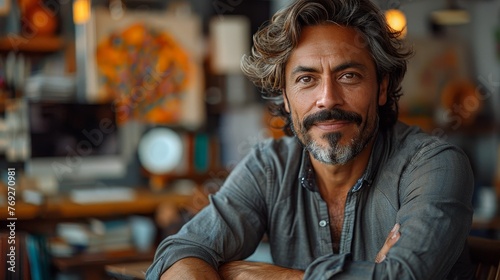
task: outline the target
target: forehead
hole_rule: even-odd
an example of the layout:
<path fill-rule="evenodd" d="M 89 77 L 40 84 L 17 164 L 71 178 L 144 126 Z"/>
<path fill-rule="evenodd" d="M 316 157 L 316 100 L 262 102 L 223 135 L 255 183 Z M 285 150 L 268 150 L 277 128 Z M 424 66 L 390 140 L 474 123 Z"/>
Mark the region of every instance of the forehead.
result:
<path fill-rule="evenodd" d="M 315 61 L 324 61 L 325 59 L 331 63 L 342 63 L 348 61 L 353 61 L 365 64 L 374 64 L 370 51 L 366 42 L 363 37 L 355 28 L 341 26 L 331 23 L 326 24 L 311 26 L 307 26 L 303 28 L 298 44 L 292 52 L 287 64 L 292 64 L 294 65 L 306 63 L 312 63 Z"/>

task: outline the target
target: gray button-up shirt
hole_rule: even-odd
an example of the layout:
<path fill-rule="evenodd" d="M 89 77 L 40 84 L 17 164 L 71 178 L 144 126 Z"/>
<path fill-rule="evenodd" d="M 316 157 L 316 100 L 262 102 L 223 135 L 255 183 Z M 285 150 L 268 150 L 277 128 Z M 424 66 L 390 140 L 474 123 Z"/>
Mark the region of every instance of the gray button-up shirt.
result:
<path fill-rule="evenodd" d="M 307 151 L 293 137 L 266 141 L 257 146 L 232 172 L 219 192 L 210 197 L 210 204 L 199 213 L 176 234 L 163 240 L 157 250 L 154 262 L 148 271 L 147 279 L 155 279 L 177 260 L 187 257 L 201 258 L 216 268 L 225 262 L 244 259 L 253 253 L 264 234 L 268 235 L 273 260 L 276 265 L 306 271 L 305 279 L 412 279 L 464 279 L 469 277 L 470 262 L 467 256 L 466 241 L 472 222 L 472 210 L 473 176 L 467 156 L 459 149 L 435 137 L 429 136 L 416 128 L 399 123 L 388 132 L 379 133 L 365 173 L 349 192 L 346 200 L 339 252 L 333 253 L 327 205 L 317 190 L 314 174 Z M 401 223 L 401 236 L 382 263 L 377 264 L 373 261 L 395 223 Z"/>

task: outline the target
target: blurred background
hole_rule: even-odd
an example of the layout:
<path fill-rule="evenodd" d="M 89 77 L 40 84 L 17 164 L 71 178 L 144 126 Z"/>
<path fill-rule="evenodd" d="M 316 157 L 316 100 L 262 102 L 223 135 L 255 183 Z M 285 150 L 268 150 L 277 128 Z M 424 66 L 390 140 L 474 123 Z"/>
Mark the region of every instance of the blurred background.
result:
<path fill-rule="evenodd" d="M 241 73 L 239 66 L 241 56 L 250 51 L 253 33 L 276 11 L 288 4 L 290 0 L 98 0 L 1 0 L 0 5 L 0 110 L 1 240 L 2 252 L 8 252 L 9 237 L 14 236 L 19 240 L 15 249 L 19 277 L 46 279 L 98 279 L 105 276 L 105 267 L 112 263 L 150 261 L 157 243 L 166 236 L 173 233 L 207 203 L 207 196 L 217 190 L 233 167 L 258 142 L 269 137 L 281 137 L 280 121 L 269 116 L 259 91 Z M 400 101 L 400 119 L 458 145 L 468 154 L 475 173 L 474 224 L 472 234 L 500 240 L 500 222 L 498 204 L 500 200 L 500 0 L 376 0 L 376 4 L 382 9 L 393 28 L 403 31 L 400 38 L 417 52 L 410 62 L 403 86 L 404 95 Z M 6 226 L 15 222 L 15 230 Z"/>

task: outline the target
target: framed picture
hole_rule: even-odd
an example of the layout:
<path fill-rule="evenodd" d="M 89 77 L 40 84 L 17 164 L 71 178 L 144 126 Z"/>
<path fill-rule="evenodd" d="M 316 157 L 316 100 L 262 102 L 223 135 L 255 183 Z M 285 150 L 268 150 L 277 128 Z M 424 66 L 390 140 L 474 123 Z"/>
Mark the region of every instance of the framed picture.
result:
<path fill-rule="evenodd" d="M 203 75 L 202 62 L 202 31 L 201 20 L 194 16 L 181 16 L 162 11 L 128 10 L 118 17 L 112 15 L 108 9 L 103 7 L 97 7 L 92 10 L 91 23 L 92 27 L 87 32 L 89 47 L 88 53 L 93 62 L 88 64 L 87 78 L 88 91 L 93 95 L 92 99 L 98 101 L 114 101 L 119 122 L 125 122 L 132 119 L 151 124 L 179 126 L 193 128 L 199 127 L 204 121 Z"/>
<path fill-rule="evenodd" d="M 462 88 L 465 83 L 468 89 L 471 85 L 471 75 L 469 63 L 469 50 L 464 42 L 456 42 L 443 39 L 409 38 L 411 44 L 415 52 L 408 65 L 407 73 L 402 83 L 403 90 L 404 94 L 400 101 L 400 110 L 403 115 L 416 116 L 425 116 L 434 118 L 438 109 L 447 108 L 446 99 L 458 100 L 457 93 L 453 89 L 458 87 Z M 454 95 L 455 98 L 448 97 L 447 95 Z"/>

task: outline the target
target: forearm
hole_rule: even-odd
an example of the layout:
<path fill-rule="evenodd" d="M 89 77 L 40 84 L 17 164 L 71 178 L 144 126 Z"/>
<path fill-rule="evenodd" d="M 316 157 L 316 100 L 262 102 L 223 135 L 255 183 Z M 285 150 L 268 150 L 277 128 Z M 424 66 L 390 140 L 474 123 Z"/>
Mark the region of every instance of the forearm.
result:
<path fill-rule="evenodd" d="M 220 267 L 219 272 L 224 280 L 257 280 L 261 279 L 270 280 L 288 280 L 303 279 L 304 273 L 303 271 L 285 268 L 266 263 L 262 263 L 242 261 L 235 261 L 227 263 Z"/>
<path fill-rule="evenodd" d="M 221 278 L 216 270 L 210 265 L 204 261 L 200 259 L 196 258 L 185 258 L 180 260 L 175 263 L 167 270 L 162 275 L 160 279 L 163 280 L 185 280 L 197 279 L 204 280 L 220 280 Z"/>

